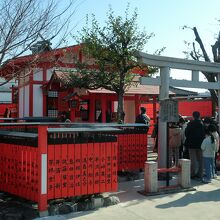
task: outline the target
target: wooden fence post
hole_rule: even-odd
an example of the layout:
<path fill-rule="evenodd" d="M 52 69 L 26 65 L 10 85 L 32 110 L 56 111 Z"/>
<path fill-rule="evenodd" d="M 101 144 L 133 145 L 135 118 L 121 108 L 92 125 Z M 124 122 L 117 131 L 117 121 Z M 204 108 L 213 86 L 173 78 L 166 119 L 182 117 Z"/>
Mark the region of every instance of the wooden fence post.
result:
<path fill-rule="evenodd" d="M 39 125 L 38 128 L 38 164 L 39 162 L 38 171 L 38 207 L 40 214 L 40 216 L 44 216 L 48 215 L 47 206 L 47 138 L 47 130 L 48 126 L 43 125 Z"/>

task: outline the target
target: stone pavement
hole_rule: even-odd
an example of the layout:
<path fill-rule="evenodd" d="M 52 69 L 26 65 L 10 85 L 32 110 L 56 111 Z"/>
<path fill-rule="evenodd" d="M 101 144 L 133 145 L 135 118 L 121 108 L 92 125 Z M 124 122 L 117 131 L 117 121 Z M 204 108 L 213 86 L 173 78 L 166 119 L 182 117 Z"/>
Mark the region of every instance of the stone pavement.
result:
<path fill-rule="evenodd" d="M 193 219 L 206 220 L 214 220 L 220 219 L 220 214 L 219 210 L 220 204 L 220 176 L 216 179 L 213 182 L 209 184 L 203 184 L 198 181 L 193 180 L 192 185 L 195 189 L 194 191 L 182 192 L 170 194 L 164 194 L 153 196 L 143 196 L 136 191 L 142 190 L 144 186 L 143 179 L 119 183 L 119 189 L 117 193 L 111 193 L 119 197 L 120 203 L 116 205 L 91 211 L 73 213 L 61 216 L 53 216 L 41 218 L 41 219 L 56 220 L 70 219 L 79 220 L 143 220 L 173 220 L 182 220 L 180 219 L 189 220 Z"/>
<path fill-rule="evenodd" d="M 144 196 L 137 192 L 144 189 L 144 182 L 143 177 L 138 180 L 124 182 L 120 182 L 118 192 L 109 194 L 119 197 L 120 203 L 117 205 L 112 206 L 96 209 L 98 210 L 80 212 L 59 216 L 53 216 L 37 219 L 54 220 L 63 220 L 67 219 L 80 220 L 150 220 L 202 220 L 214 220 L 220 219 L 220 212 L 218 211 L 220 206 L 220 176 L 211 183 L 209 184 L 203 184 L 198 181 L 192 180 L 192 186 L 195 190 L 194 191 L 182 192 L 170 194 L 163 194 L 152 196 Z M 148 147 L 148 160 L 154 161 L 157 157 L 157 153 L 153 153 L 153 142 L 152 138 L 149 138 Z"/>

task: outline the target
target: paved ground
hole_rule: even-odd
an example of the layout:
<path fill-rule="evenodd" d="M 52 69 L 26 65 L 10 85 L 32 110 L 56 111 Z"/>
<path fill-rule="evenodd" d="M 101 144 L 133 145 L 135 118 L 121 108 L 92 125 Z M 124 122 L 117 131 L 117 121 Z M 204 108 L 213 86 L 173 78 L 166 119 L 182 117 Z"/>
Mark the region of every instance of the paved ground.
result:
<path fill-rule="evenodd" d="M 73 213 L 67 215 L 46 217 L 40 219 L 62 220 L 60 219 L 89 220 L 143 220 L 168 220 L 166 219 L 173 220 L 181 219 L 188 220 L 194 219 L 205 220 L 209 219 L 211 220 L 220 219 L 220 214 L 219 210 L 220 204 L 220 176 L 210 184 L 202 184 L 197 181 L 193 181 L 192 186 L 197 190 L 193 191 L 183 192 L 171 194 L 165 194 L 154 196 L 143 196 L 136 191 L 143 189 L 143 179 L 120 183 L 118 192 L 116 194 L 120 200 L 120 204 L 92 211 Z"/>
<path fill-rule="evenodd" d="M 201 182 L 193 180 L 192 182 L 192 186 L 195 190 L 194 191 L 182 192 L 170 194 L 164 194 L 153 196 L 144 196 L 137 192 L 144 189 L 144 182 L 143 178 L 138 180 L 119 183 L 119 189 L 117 193 L 112 193 L 112 195 L 118 196 L 121 202 L 117 205 L 102 208 L 92 211 L 73 213 L 67 215 L 46 217 L 40 219 L 57 220 L 69 219 L 80 220 L 155 220 L 198 220 L 215 220 L 220 219 L 220 214 L 219 210 L 220 204 L 220 175 L 217 180 L 216 178 L 213 182 L 209 184 L 202 184 Z M 154 160 L 158 156 L 152 152 L 152 139 L 148 151 L 148 160 Z"/>

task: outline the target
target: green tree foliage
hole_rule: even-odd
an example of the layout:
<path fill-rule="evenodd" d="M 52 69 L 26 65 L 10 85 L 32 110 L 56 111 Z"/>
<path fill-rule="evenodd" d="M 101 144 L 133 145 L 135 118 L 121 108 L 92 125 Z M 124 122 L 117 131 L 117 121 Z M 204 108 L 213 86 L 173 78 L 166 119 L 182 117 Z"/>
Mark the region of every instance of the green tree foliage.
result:
<path fill-rule="evenodd" d="M 147 42 L 153 35 L 153 33 L 147 35 L 145 31 L 139 31 L 137 24 L 137 19 L 138 15 L 136 9 L 130 17 L 129 14 L 129 7 L 127 7 L 124 18 L 120 16 L 115 16 L 113 11 L 110 7 L 104 27 L 101 28 L 94 15 L 91 22 L 91 28 L 88 24 L 81 31 L 78 41 L 82 44 L 83 54 L 88 58 L 78 65 L 79 69 L 79 74 L 71 74 L 70 86 L 91 89 L 104 88 L 115 92 L 118 96 L 118 105 L 117 114 L 119 123 L 123 121 L 123 97 L 126 91 L 134 82 L 134 74 L 132 74 L 133 68 L 139 66 L 136 56 L 135 57 L 137 51 L 142 51 Z M 143 66 L 139 68 L 148 68 Z"/>

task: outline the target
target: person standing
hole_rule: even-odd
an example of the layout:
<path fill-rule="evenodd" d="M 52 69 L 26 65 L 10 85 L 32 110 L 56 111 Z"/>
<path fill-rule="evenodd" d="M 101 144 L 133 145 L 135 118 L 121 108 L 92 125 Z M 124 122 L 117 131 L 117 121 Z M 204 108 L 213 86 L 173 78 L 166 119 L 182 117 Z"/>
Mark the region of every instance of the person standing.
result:
<path fill-rule="evenodd" d="M 212 124 L 210 124 L 208 128 L 209 132 L 210 131 L 214 138 L 216 142 L 215 143 L 215 154 L 214 163 L 214 167 L 213 178 L 216 178 L 217 177 L 216 173 L 217 175 L 217 169 L 216 162 L 219 149 L 219 134 L 218 134 L 216 125 Z"/>
<path fill-rule="evenodd" d="M 147 129 L 146 132 L 148 132 L 150 124 L 150 118 L 146 113 L 146 108 L 144 107 L 142 107 L 140 108 L 141 112 L 136 118 L 135 123 L 140 123 L 145 124 L 147 125 Z"/>
<path fill-rule="evenodd" d="M 182 116 L 179 120 L 179 125 L 181 129 L 181 145 L 180 158 L 189 159 L 189 153 L 188 149 L 185 145 L 185 141 L 186 139 L 185 134 L 185 130 L 187 126 L 188 122 L 186 118 L 185 120 Z"/>
<path fill-rule="evenodd" d="M 7 106 L 4 113 L 4 118 L 11 118 L 11 112 L 9 108 Z M 8 119 L 4 120 L 4 122 L 10 122 L 10 120 L 6 120 Z"/>
<path fill-rule="evenodd" d="M 186 139 L 184 145 L 188 148 L 189 152 L 189 156 L 191 161 L 191 177 L 194 178 L 196 177 L 201 178 L 203 177 L 203 165 L 202 154 L 201 145 L 205 137 L 205 129 L 203 124 L 200 118 L 200 114 L 198 111 L 194 111 L 192 115 L 193 116 L 193 120 L 188 123 L 186 128 L 185 131 L 185 135 Z"/>
<path fill-rule="evenodd" d="M 169 128 L 169 167 L 176 166 L 178 166 L 179 153 L 181 145 L 181 128 L 177 125 L 173 123 L 170 123 Z"/>
<path fill-rule="evenodd" d="M 155 112 L 157 113 L 156 120 L 155 124 L 154 125 L 153 132 L 152 130 L 151 138 L 154 138 L 154 145 L 153 152 L 159 153 L 158 152 L 158 134 L 159 120 L 159 111 Z"/>
<path fill-rule="evenodd" d="M 136 117 L 135 123 L 141 123 L 145 124 L 150 125 L 150 118 L 146 113 L 146 108 L 145 107 L 141 107 L 140 109 L 141 113 Z"/>
<path fill-rule="evenodd" d="M 216 141 L 214 137 L 211 132 L 207 129 L 205 131 L 206 135 L 205 139 L 203 141 L 201 146 L 203 158 L 205 171 L 205 175 L 202 179 L 202 182 L 205 183 L 209 183 L 211 182 L 211 178 L 213 178 L 214 172 L 214 159 L 215 155 Z"/>

